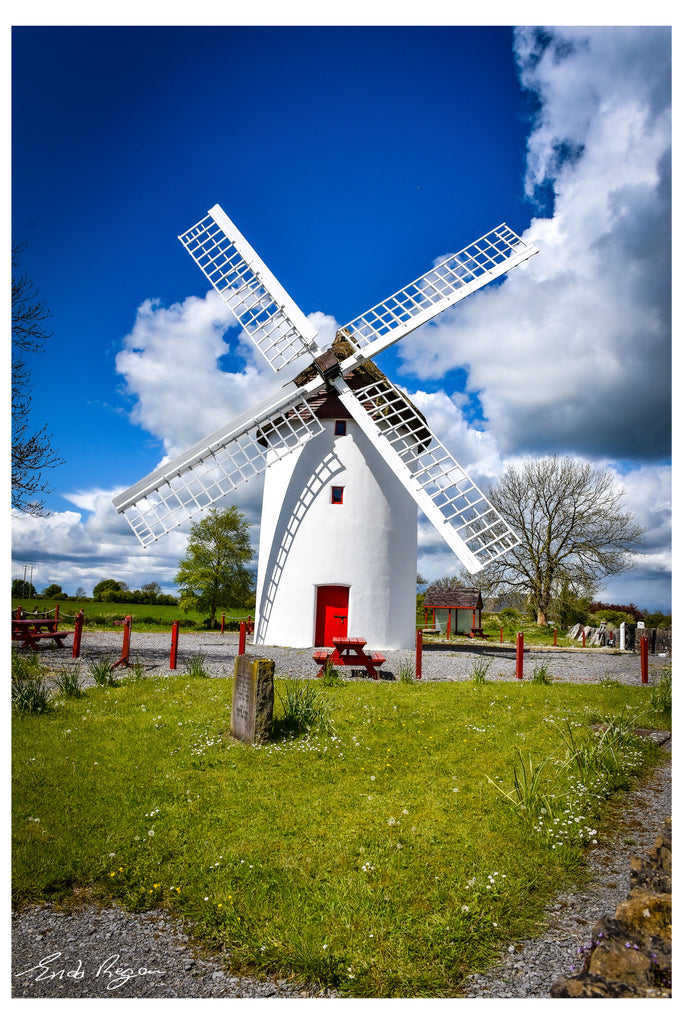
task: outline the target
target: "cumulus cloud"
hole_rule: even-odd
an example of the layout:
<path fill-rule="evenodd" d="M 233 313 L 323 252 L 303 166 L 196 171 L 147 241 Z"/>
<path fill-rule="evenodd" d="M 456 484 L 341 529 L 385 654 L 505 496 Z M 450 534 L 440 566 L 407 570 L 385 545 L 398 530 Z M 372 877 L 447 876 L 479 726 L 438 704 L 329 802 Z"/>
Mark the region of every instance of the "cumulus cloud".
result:
<path fill-rule="evenodd" d="M 277 376 L 243 333 L 226 305 L 212 289 L 204 298 L 190 297 L 167 308 L 154 299 L 143 302 L 137 311 L 133 328 L 124 339 L 115 363 L 128 395 L 134 399 L 130 419 L 163 441 L 166 459 L 177 454 L 275 391 L 308 361 L 307 356 Z M 133 588 L 154 580 L 171 592 L 179 560 L 186 550 L 190 521 L 144 550 L 139 546 L 124 517 L 114 512 L 112 497 L 132 483 L 129 479 L 113 490 L 78 491 L 63 496 L 80 511 L 56 513 L 44 520 L 18 514 L 13 520 L 13 578 L 22 577 L 23 564 L 36 564 L 38 573 L 34 581 L 39 590 L 56 581 L 70 594 L 82 586 L 88 593 L 101 578 L 120 578 Z M 226 496 L 222 505 L 236 504 L 251 526 L 251 543 L 258 546 L 263 479 L 258 476 Z M 309 316 L 323 346 L 331 343 L 338 326 L 333 317 L 316 311 Z M 221 368 L 229 360 L 230 370 Z"/>
<path fill-rule="evenodd" d="M 483 289 L 416 333 L 400 347 L 404 370 L 423 380 L 439 379 L 456 367 L 468 368 L 467 390 L 476 395 L 501 453 L 569 451 L 595 458 L 660 459 L 670 453 L 670 102 L 670 34 L 666 28 L 519 29 L 514 36 L 521 83 L 538 97 L 539 111 L 528 144 L 527 192 L 533 197 L 555 196 L 552 216 L 535 218 L 524 237 L 541 251 L 499 285 Z"/>
<path fill-rule="evenodd" d="M 274 376 L 263 362 L 260 366 L 254 347 L 237 340 L 233 347 L 232 358 L 240 368 L 234 371 L 221 369 L 221 360 L 232 354 L 224 335 L 228 328 L 236 324 L 235 318 L 216 292 L 210 291 L 205 298 L 190 297 L 167 308 L 152 300 L 146 300 L 138 309 L 134 325 L 116 359 L 116 369 L 124 379 L 127 393 L 135 397 L 131 419 L 163 441 L 167 455 L 173 457 L 256 402 L 267 387 L 272 389 Z"/>

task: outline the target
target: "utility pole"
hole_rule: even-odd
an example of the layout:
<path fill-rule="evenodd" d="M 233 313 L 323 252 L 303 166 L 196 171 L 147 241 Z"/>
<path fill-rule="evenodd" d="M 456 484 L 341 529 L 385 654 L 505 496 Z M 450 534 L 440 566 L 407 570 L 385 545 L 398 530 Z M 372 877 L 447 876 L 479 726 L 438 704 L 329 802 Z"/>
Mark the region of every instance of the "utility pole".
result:
<path fill-rule="evenodd" d="M 23 570 L 24 568 L 23 584 L 22 589 L 24 598 L 31 596 L 32 586 L 32 578 L 35 567 L 30 565 L 24 565 Z M 27 581 L 27 573 L 30 575 Z M 28 592 L 27 589 L 27 582 L 28 584 Z"/>

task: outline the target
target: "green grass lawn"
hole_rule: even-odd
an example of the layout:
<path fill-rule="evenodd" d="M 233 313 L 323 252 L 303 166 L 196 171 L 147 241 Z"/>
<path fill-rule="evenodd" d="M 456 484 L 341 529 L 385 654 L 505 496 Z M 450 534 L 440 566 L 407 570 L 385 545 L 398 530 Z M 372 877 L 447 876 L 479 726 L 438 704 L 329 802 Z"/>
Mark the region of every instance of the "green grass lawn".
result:
<path fill-rule="evenodd" d="M 182 608 L 178 605 L 132 604 L 95 601 L 91 599 L 81 600 L 73 599 L 58 602 L 60 611 L 60 618 L 70 624 L 81 609 L 84 611 L 86 622 L 99 628 L 114 628 L 114 622 L 123 620 L 126 615 L 131 615 L 137 631 L 169 630 L 172 622 L 176 620 L 182 621 L 184 628 L 201 627 L 209 613 Z M 13 610 L 19 605 L 29 613 L 37 608 L 41 613 L 47 610 L 54 611 L 55 601 L 42 598 L 22 600 L 12 598 L 12 606 Z M 253 609 L 239 608 L 217 611 L 217 619 L 220 624 L 222 611 L 225 611 L 226 623 L 255 616 Z"/>
<path fill-rule="evenodd" d="M 257 749 L 229 739 L 231 680 L 189 678 L 141 679 L 121 686 L 89 689 L 80 698 L 62 699 L 48 715 L 13 715 L 13 888 L 15 904 L 47 898 L 114 900 L 133 910 L 159 906 L 180 912 L 205 942 L 228 950 L 233 969 L 263 971 L 338 988 L 353 996 L 454 996 L 465 975 L 488 966 L 502 948 L 529 935 L 553 891 L 581 873 L 581 851 L 596 838 L 608 791 L 625 787 L 661 753 L 617 728 L 637 711 L 641 722 L 662 726 L 668 719 L 652 709 L 648 691 L 620 686 L 460 682 L 428 683 L 351 681 L 322 689 L 333 725 L 330 730 L 286 737 L 275 719 L 277 741 Z M 610 771 L 595 767 L 599 742 L 588 724 L 612 718 L 618 742 Z M 526 812 L 513 806 L 515 775 L 519 786 L 531 781 Z M 586 750 L 593 760 L 594 779 L 587 787 Z M 585 752 L 566 764 L 571 742 Z"/>

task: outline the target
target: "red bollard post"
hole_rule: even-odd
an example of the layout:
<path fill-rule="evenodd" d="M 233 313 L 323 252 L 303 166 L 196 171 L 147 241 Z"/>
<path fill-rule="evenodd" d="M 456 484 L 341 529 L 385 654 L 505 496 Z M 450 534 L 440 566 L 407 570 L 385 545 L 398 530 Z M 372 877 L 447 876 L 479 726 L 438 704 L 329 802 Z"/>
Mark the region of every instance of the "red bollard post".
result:
<path fill-rule="evenodd" d="M 179 622 L 175 620 L 172 624 L 171 649 L 170 656 L 170 669 L 175 670 L 177 665 L 178 642 L 179 628 Z"/>
<path fill-rule="evenodd" d="M 517 633 L 516 650 L 516 679 L 523 679 L 523 633 Z"/>
<path fill-rule="evenodd" d="M 585 648 L 586 643 L 585 630 L 582 630 L 582 646 Z"/>
<path fill-rule="evenodd" d="M 59 619 L 59 604 L 56 604 L 54 617 L 57 623 L 58 623 Z"/>
<path fill-rule="evenodd" d="M 129 615 L 124 617 L 124 630 L 123 637 L 122 656 L 117 662 L 112 665 L 112 669 L 116 668 L 121 665 L 128 667 L 129 665 L 130 640 L 132 617 Z"/>
<path fill-rule="evenodd" d="M 82 610 L 76 615 L 75 621 L 72 654 L 73 659 L 80 657 L 80 651 L 84 614 Z"/>
<path fill-rule="evenodd" d="M 422 679 L 422 664 L 423 642 L 423 634 L 421 629 L 416 629 L 416 669 L 415 671 L 416 679 Z"/>
<path fill-rule="evenodd" d="M 648 663 L 648 655 L 649 647 L 648 638 L 645 636 L 641 636 L 640 646 L 641 650 L 641 683 L 644 685 L 648 685 L 649 680 Z"/>
<path fill-rule="evenodd" d="M 554 632 L 554 637 L 553 646 L 557 646 L 557 629 L 555 629 Z"/>
<path fill-rule="evenodd" d="M 241 621 L 239 625 L 239 635 L 238 654 L 242 656 L 245 652 L 246 646 L 246 635 L 247 625 L 245 621 Z"/>
<path fill-rule="evenodd" d="M 225 614 L 223 611 L 221 618 L 221 635 L 223 635 L 225 630 Z"/>

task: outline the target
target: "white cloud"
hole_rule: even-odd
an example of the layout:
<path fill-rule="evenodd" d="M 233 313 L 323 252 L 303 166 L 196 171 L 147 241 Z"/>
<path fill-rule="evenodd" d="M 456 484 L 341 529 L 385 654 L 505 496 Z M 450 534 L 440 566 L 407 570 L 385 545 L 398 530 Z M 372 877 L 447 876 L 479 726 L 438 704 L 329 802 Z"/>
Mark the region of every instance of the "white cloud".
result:
<path fill-rule="evenodd" d="M 178 453 L 276 390 L 296 372 L 298 363 L 276 376 L 243 333 L 235 330 L 232 348 L 223 337 L 228 328 L 237 326 L 234 317 L 213 289 L 203 299 L 191 297 L 166 309 L 154 300 L 146 300 L 137 311 L 135 323 L 116 359 L 117 370 L 124 376 L 128 393 L 136 399 L 131 419 L 163 441 L 167 458 Z M 22 515 L 13 516 L 13 578 L 22 577 L 24 564 L 37 566 L 33 581 L 39 590 L 56 581 L 70 594 L 81 586 L 89 593 L 101 578 L 123 579 L 132 589 L 154 579 L 171 592 L 178 562 L 185 552 L 191 521 L 142 550 L 123 516 L 115 512 L 111 498 L 133 482 L 123 480 L 120 487 L 110 491 L 77 491 L 63 496 L 81 511 L 56 513 L 42 520 Z M 258 545 L 263 477 L 257 477 L 230 493 L 223 503 L 236 505 L 251 525 L 251 544 Z M 334 318 L 319 312 L 310 315 L 322 344 L 331 342 L 338 326 Z M 229 354 L 235 371 L 221 370 L 221 360 Z"/>
<path fill-rule="evenodd" d="M 669 36 L 666 28 L 551 29 L 545 50 L 532 29 L 519 29 L 516 39 L 522 82 L 537 93 L 541 109 L 529 140 L 527 188 L 532 193 L 552 185 L 555 197 L 553 217 L 535 219 L 524 237 L 538 245 L 540 252 L 498 286 L 484 289 L 416 333 L 400 347 L 405 370 L 424 380 L 439 379 L 456 366 L 468 368 L 468 391 L 476 392 L 501 453 L 568 451 L 599 458 L 666 458 L 670 441 L 670 175 Z"/>

